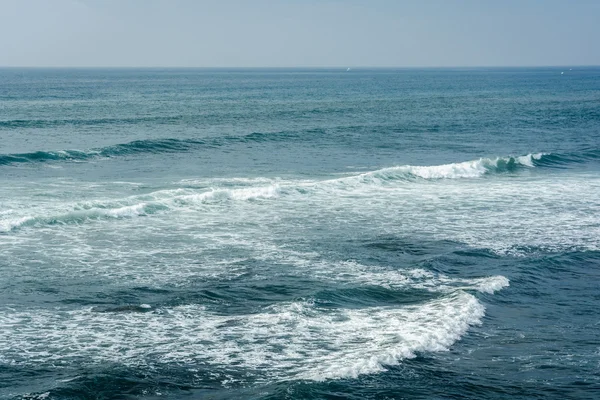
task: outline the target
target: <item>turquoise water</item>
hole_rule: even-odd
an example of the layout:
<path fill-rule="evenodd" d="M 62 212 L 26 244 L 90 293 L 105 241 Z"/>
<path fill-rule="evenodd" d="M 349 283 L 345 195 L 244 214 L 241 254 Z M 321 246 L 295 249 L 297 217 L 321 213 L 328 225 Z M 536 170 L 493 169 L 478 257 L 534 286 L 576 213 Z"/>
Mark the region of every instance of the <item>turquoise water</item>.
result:
<path fill-rule="evenodd" d="M 0 69 L 0 399 L 121 398 L 358 398 L 490 398 L 597 398 L 600 392 L 600 91 L 600 68 L 309 70 Z"/>

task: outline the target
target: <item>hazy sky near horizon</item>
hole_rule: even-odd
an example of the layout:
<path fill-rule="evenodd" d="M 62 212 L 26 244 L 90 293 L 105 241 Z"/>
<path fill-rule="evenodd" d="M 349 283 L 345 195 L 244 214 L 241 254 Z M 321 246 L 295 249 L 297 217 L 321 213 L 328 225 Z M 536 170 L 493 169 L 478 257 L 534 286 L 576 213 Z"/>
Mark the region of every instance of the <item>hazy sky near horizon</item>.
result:
<path fill-rule="evenodd" d="M 183 67 L 400 66 L 519 66 L 542 65 L 600 65 L 600 0 L 286 0 L 0 0 L 0 66 L 179 66 Z"/>

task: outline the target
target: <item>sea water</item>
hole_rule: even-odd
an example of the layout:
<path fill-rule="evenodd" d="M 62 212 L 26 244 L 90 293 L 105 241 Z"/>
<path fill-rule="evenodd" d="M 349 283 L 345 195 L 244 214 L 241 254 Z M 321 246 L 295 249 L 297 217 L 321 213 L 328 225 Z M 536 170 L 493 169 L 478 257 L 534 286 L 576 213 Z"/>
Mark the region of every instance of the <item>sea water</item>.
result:
<path fill-rule="evenodd" d="M 600 68 L 574 68 L 562 74 L 560 68 L 460 69 L 219 69 L 0 69 L 0 399 L 119 398 L 247 398 L 251 399 L 390 398 L 600 398 Z"/>

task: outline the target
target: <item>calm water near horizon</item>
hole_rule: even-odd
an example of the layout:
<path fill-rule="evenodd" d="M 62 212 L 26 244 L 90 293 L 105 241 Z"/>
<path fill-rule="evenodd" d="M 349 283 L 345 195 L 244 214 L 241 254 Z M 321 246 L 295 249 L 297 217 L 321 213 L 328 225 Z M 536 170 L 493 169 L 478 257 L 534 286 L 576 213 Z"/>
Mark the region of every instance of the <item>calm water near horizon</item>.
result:
<path fill-rule="evenodd" d="M 541 68 L 350 69 L 0 69 L 0 399 L 107 399 L 111 398 L 384 399 L 600 399 L 600 67 Z"/>

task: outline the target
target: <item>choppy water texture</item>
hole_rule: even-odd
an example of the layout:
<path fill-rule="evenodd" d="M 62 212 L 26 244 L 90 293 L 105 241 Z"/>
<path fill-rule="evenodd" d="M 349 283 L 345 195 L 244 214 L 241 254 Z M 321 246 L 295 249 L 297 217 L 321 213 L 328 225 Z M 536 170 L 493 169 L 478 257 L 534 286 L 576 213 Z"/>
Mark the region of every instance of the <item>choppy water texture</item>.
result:
<path fill-rule="evenodd" d="M 0 70 L 0 399 L 126 398 L 250 398 L 254 399 L 389 398 L 487 398 L 600 398 L 600 68 L 544 69 L 402 70 Z"/>

